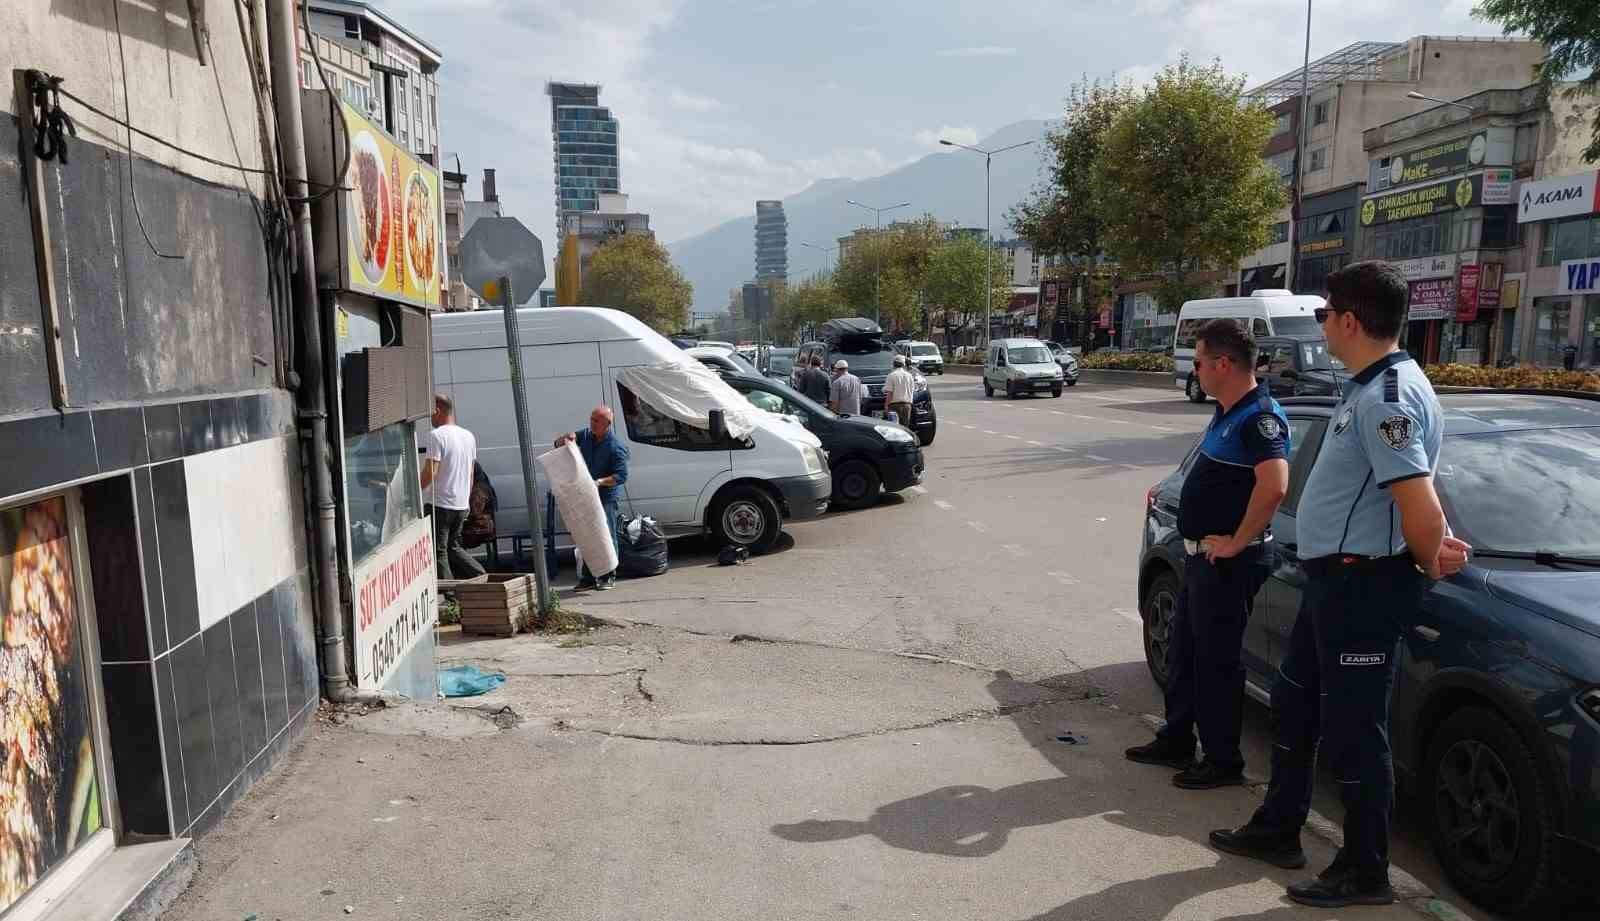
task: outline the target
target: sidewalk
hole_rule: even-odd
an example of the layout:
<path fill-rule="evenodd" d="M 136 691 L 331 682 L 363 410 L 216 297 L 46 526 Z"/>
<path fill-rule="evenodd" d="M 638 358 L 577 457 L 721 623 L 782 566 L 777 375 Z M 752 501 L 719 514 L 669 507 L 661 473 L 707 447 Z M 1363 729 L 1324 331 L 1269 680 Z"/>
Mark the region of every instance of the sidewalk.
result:
<path fill-rule="evenodd" d="M 959 664 L 802 644 L 705 636 L 648 627 L 607 627 L 581 637 L 445 642 L 441 664 L 472 662 L 506 672 L 510 680 L 492 695 L 459 701 L 406 705 L 361 715 L 332 714 L 198 846 L 199 869 L 192 886 L 166 916 L 174 921 L 337 918 L 398 919 L 791 919 L 851 916 L 872 919 L 1199 919 L 1409 921 L 1418 915 L 1407 905 L 1328 913 L 1291 905 L 1282 886 L 1302 875 L 1215 853 L 1203 843 L 1208 830 L 1244 821 L 1256 800 L 1247 788 L 1187 794 L 1170 786 L 1165 770 L 1127 764 L 1120 751 L 1150 737 L 1139 718 L 1108 705 L 1087 680 L 1042 687 Z M 1332 859 L 1329 846 L 1307 834 L 1312 873 Z"/>

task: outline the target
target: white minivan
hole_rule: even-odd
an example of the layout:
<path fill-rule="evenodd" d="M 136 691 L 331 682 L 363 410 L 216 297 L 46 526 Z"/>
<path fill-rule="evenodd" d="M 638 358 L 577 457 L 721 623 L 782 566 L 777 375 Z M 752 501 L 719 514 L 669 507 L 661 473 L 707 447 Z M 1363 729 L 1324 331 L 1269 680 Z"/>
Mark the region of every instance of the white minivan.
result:
<path fill-rule="evenodd" d="M 546 451 L 558 435 L 585 428 L 591 409 L 603 403 L 616 413 L 612 433 L 626 444 L 630 455 L 628 479 L 622 489 L 622 513 L 653 516 L 670 537 L 710 531 L 720 543 L 741 545 L 757 553 L 771 549 L 779 539 L 782 518 L 807 519 L 825 512 L 832 486 L 825 455 L 816 436 L 791 420 L 757 409 L 703 365 L 631 315 L 602 307 L 519 308 L 518 312 L 523 374 L 535 454 Z M 505 341 L 504 315 L 498 310 L 435 314 L 431 320 L 434 387 L 454 400 L 458 422 L 477 436 L 479 461 L 498 494 L 497 530 L 502 536 L 529 531 Z M 571 543 L 557 522 L 557 545 Z M 541 478 L 538 502 L 546 501 Z"/>
<path fill-rule="evenodd" d="M 1176 385 L 1184 390 L 1191 401 L 1202 404 L 1207 398 L 1193 369 L 1196 332 L 1204 323 L 1216 318 L 1231 318 L 1249 328 L 1257 339 L 1268 336 L 1320 337 L 1322 333 L 1312 311 L 1324 305 L 1324 298 L 1314 295 L 1296 295 L 1285 289 L 1261 289 L 1248 296 L 1192 300 L 1182 304 L 1175 333 L 1173 353 Z"/>

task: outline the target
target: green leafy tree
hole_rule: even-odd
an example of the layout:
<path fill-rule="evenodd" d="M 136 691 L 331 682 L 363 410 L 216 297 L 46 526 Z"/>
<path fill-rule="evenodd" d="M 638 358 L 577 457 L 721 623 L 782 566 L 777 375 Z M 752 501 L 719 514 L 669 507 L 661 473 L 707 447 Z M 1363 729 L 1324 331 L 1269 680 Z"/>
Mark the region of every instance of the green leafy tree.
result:
<path fill-rule="evenodd" d="M 1103 246 L 1125 274 L 1160 274 L 1163 280 L 1155 295 L 1162 307 L 1173 311 L 1201 290 L 1188 280 L 1192 272 L 1214 266 L 1231 264 L 1268 243 L 1271 224 L 1288 199 L 1281 181 L 1260 157 L 1274 120 L 1263 106 L 1241 100 L 1242 81 L 1228 76 L 1218 61 L 1203 67 L 1184 58 L 1157 74 L 1154 84 L 1118 114 L 1105 135 L 1093 172 L 1093 197 L 1103 225 Z"/>
<path fill-rule="evenodd" d="M 692 286 L 672 263 L 666 249 L 651 237 L 627 233 L 607 242 L 592 254 L 583 274 L 581 302 L 588 305 L 610 307 L 627 312 L 658 331 L 669 332 L 679 330 L 688 321 L 693 292 Z"/>
<path fill-rule="evenodd" d="M 961 237 L 937 247 L 931 255 L 925 278 L 925 290 L 928 302 L 935 309 L 943 312 L 947 335 L 959 335 L 975 325 L 981 327 L 985 308 L 985 283 L 992 282 L 992 308 L 997 313 L 1005 310 L 1011 296 L 1010 271 L 1005 258 L 1001 254 L 986 247 L 982 241 L 969 237 Z M 985 266 L 986 252 L 988 259 L 988 273 Z"/>
<path fill-rule="evenodd" d="M 1577 77 L 1576 84 L 1564 90 L 1570 97 L 1579 93 L 1600 94 L 1600 5 L 1593 0 L 1482 0 L 1473 12 L 1476 17 L 1500 24 L 1507 35 L 1528 35 L 1546 45 L 1547 57 L 1536 69 L 1536 76 L 1549 90 L 1570 77 Z M 1596 110 L 1592 125 L 1591 141 L 1584 153 L 1585 160 L 1592 162 L 1600 160 L 1600 110 Z"/>
<path fill-rule="evenodd" d="M 847 315 L 874 316 L 874 305 L 880 305 L 879 322 L 885 329 L 919 329 L 923 313 L 925 280 L 932 255 L 944 243 L 943 231 L 933 220 L 924 218 L 867 236 L 847 248 L 834 275 L 835 285 L 847 305 L 855 312 Z"/>
<path fill-rule="evenodd" d="M 812 329 L 829 319 L 844 315 L 845 303 L 835 286 L 831 274 L 803 280 L 788 288 L 775 312 L 774 331 L 783 341 L 792 341 L 801 331 Z"/>

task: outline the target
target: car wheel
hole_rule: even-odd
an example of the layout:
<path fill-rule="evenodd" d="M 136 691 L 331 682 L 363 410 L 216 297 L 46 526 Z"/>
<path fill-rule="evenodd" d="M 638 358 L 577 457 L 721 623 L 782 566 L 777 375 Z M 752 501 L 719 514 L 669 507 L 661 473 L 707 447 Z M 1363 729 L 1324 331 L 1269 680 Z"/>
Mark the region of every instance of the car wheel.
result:
<path fill-rule="evenodd" d="M 736 485 L 724 491 L 713 506 L 711 518 L 711 528 L 719 543 L 746 547 L 754 554 L 761 554 L 770 550 L 776 544 L 781 533 L 781 515 L 777 502 L 767 493 L 758 487 L 747 485 Z"/>
<path fill-rule="evenodd" d="M 986 398 L 992 398 L 994 394 L 994 390 L 986 378 L 983 385 L 984 394 Z"/>
<path fill-rule="evenodd" d="M 1207 397 L 1200 384 L 1197 377 L 1192 374 L 1188 378 L 1186 384 L 1186 395 L 1190 401 L 1197 404 L 1206 402 Z"/>
<path fill-rule="evenodd" d="M 1006 394 L 1009 399 L 1018 399 L 1018 394 L 1013 383 L 1008 381 L 1006 385 Z"/>
<path fill-rule="evenodd" d="M 1062 396 L 1063 391 L 1063 387 L 1061 384 L 1057 384 L 1052 387 L 1051 393 L 1053 398 L 1058 398 Z"/>
<path fill-rule="evenodd" d="M 846 461 L 833 469 L 833 503 L 842 509 L 851 509 L 863 507 L 876 500 L 881 489 L 881 479 L 875 468 L 868 462 L 858 459 Z"/>
<path fill-rule="evenodd" d="M 1516 730 L 1497 714 L 1485 708 L 1471 707 L 1455 712 L 1439 727 L 1430 745 L 1422 781 L 1423 799 L 1430 809 L 1429 830 L 1436 856 L 1451 881 L 1471 899 L 1499 912 L 1523 914 L 1550 901 L 1556 893 L 1555 862 L 1558 843 L 1554 825 L 1556 797 L 1541 774 L 1533 754 Z"/>
<path fill-rule="evenodd" d="M 934 442 L 936 434 L 936 428 L 932 428 L 917 432 L 920 445 L 924 447 L 929 446 Z"/>
<path fill-rule="evenodd" d="M 1149 584 L 1142 602 L 1143 637 L 1147 665 L 1156 684 L 1165 689 L 1170 671 L 1171 632 L 1176 615 L 1180 587 L 1178 577 L 1170 571 L 1164 571 Z"/>
<path fill-rule="evenodd" d="M 1070 387 L 1075 386 L 1079 382 L 1075 379 L 1070 379 L 1066 381 L 1066 385 Z"/>

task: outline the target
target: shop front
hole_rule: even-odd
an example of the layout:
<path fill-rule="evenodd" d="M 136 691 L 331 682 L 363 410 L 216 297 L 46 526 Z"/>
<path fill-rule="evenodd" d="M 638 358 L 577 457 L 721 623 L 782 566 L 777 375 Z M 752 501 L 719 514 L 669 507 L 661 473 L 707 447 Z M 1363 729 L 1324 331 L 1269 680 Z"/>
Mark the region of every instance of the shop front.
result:
<path fill-rule="evenodd" d="M 1521 359 L 1544 367 L 1600 368 L 1600 172 L 1587 172 L 1524 183 L 1518 193 L 1518 221 L 1527 231 L 1532 264 L 1525 276 L 1531 305 L 1519 330 L 1521 335 L 1515 354 Z"/>
<path fill-rule="evenodd" d="M 331 182 L 337 177 L 336 142 L 349 137 L 351 156 L 343 190 L 316 208 L 318 271 L 329 356 L 329 399 L 340 435 L 335 444 L 340 569 L 356 688 L 427 699 L 436 695 L 434 624 L 438 621 L 432 523 L 419 486 L 419 421 L 432 414 L 429 312 L 438 308 L 442 281 L 440 174 L 339 98 L 310 90 L 304 96 L 309 168 L 313 182 Z"/>
<path fill-rule="evenodd" d="M 1302 207 L 1303 216 L 1298 223 L 1296 235 L 1297 263 L 1293 283 L 1294 293 L 1320 295 L 1324 292 L 1328 275 L 1350 263 L 1356 247 L 1356 215 L 1365 183 L 1355 183 L 1348 186 L 1305 198 Z"/>

